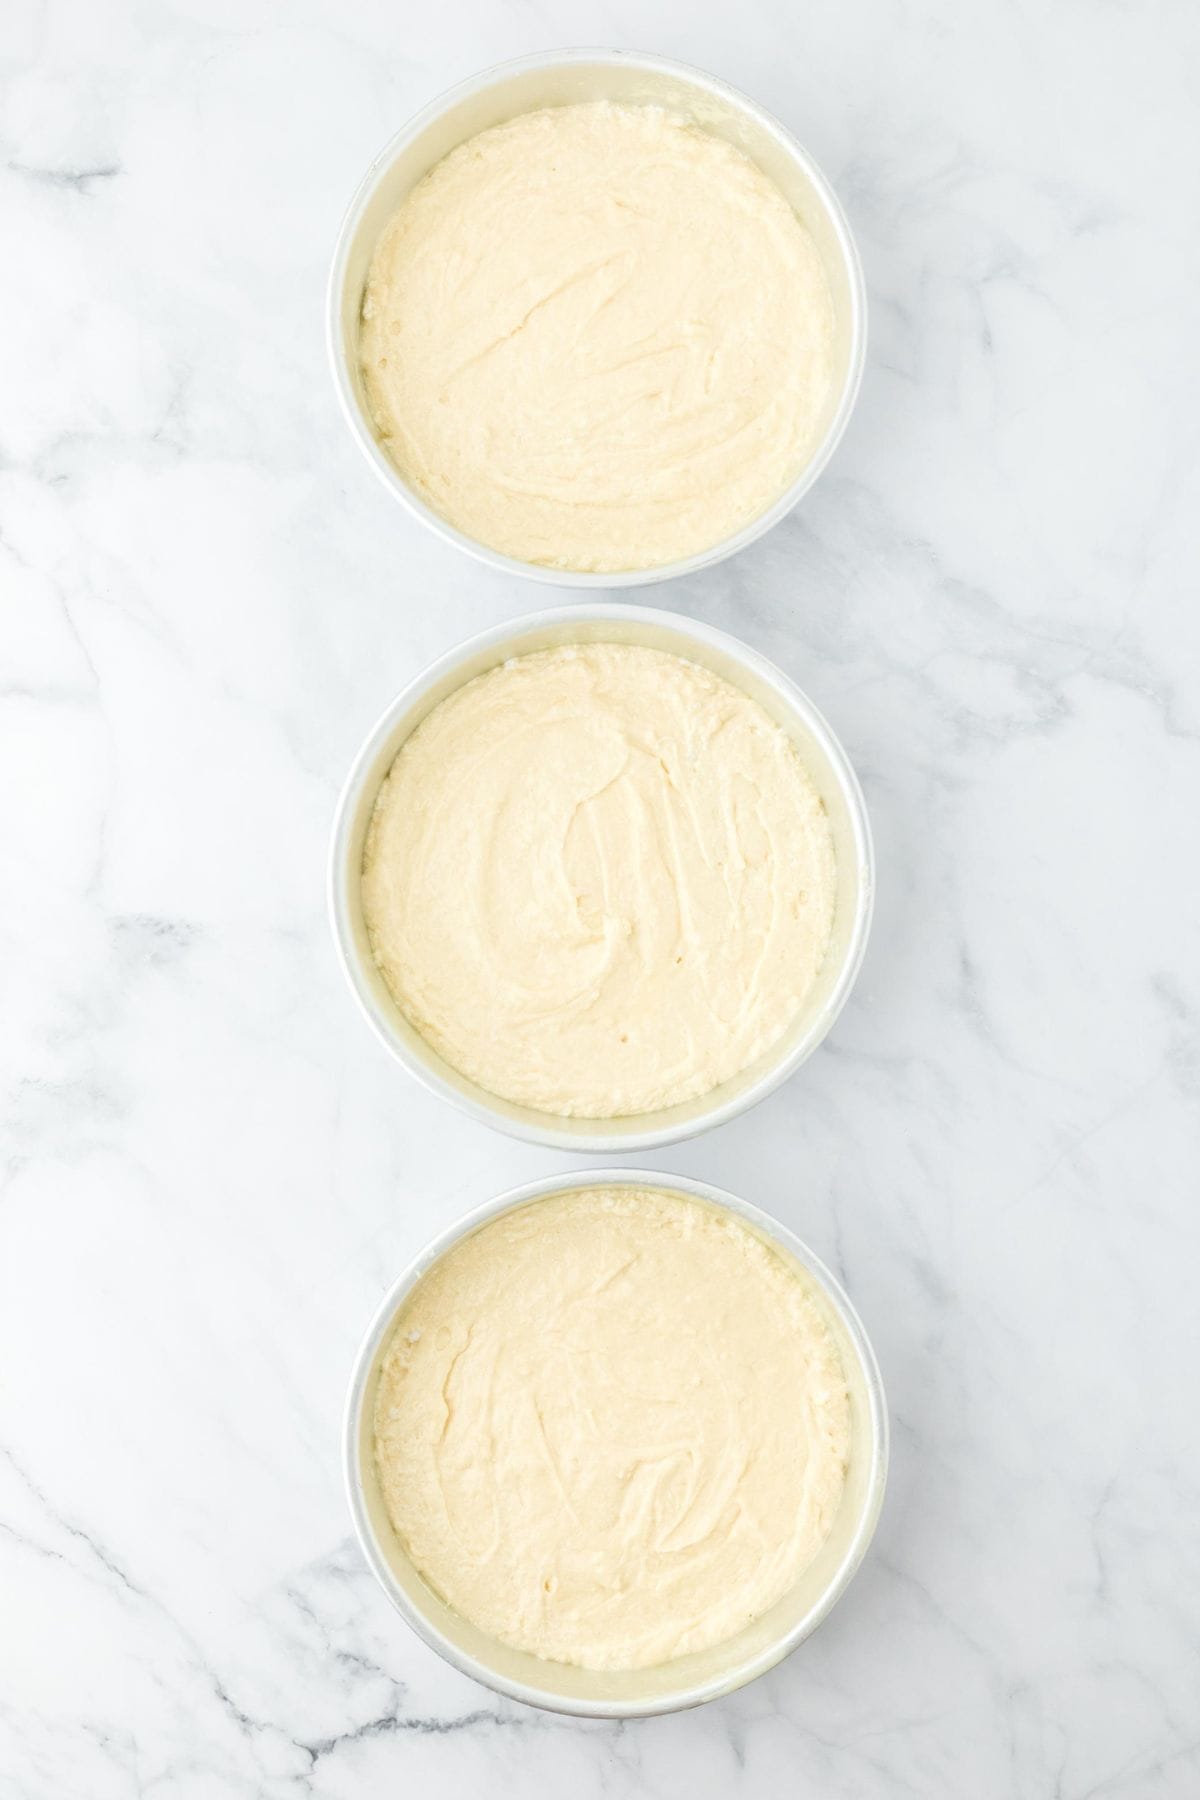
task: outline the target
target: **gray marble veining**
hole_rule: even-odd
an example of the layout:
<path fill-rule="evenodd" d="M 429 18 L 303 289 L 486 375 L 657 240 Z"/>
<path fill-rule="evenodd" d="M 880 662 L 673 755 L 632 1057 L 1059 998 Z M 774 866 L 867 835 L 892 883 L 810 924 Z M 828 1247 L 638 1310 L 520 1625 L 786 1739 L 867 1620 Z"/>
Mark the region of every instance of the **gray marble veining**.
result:
<path fill-rule="evenodd" d="M 0 1790 L 30 1800 L 461 1795 L 1127 1800 L 1200 1794 L 1200 1456 L 1197 1451 L 1200 667 L 1196 199 L 1200 16 L 1190 5 L 866 0 L 858 7 L 571 0 L 557 11 L 471 0 L 409 10 L 361 0 L 14 1 L 0 21 L 0 466 L 3 1199 L 0 1226 Z M 506 1705 L 445 1668 L 392 1616 L 351 1544 L 336 1462 L 339 1413 L 352 1349 L 381 1289 L 435 1227 L 502 1187 L 564 1165 L 450 1115 L 381 1056 L 340 988 L 323 914 L 324 853 L 335 791 L 366 726 L 399 685 L 454 639 L 552 597 L 473 565 L 411 523 L 368 475 L 337 416 L 321 343 L 323 278 L 341 210 L 369 158 L 407 115 L 453 81 L 499 58 L 566 41 L 639 45 L 717 70 L 780 114 L 835 180 L 861 245 L 871 300 L 871 355 L 860 407 L 832 467 L 790 520 L 734 561 L 644 596 L 736 631 L 782 664 L 826 711 L 864 777 L 881 861 L 877 924 L 859 987 L 826 1048 L 754 1114 L 655 1160 L 732 1187 L 786 1219 L 838 1270 L 876 1341 L 894 1413 L 893 1481 L 874 1552 L 826 1627 L 773 1675 L 701 1712 L 627 1727 L 575 1723 Z"/>

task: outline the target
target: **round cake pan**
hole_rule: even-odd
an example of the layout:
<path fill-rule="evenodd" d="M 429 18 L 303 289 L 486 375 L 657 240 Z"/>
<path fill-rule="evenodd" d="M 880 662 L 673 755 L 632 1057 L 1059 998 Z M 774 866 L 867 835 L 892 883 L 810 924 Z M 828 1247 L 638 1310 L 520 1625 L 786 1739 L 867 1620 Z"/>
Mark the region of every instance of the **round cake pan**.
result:
<path fill-rule="evenodd" d="M 328 289 L 327 326 L 329 354 L 338 397 L 353 436 L 387 490 L 438 535 L 493 567 L 566 587 L 628 587 L 662 580 L 710 566 L 750 543 L 783 517 L 813 484 L 829 460 L 849 420 L 861 382 L 866 346 L 866 300 L 860 261 L 845 217 L 831 186 L 808 154 L 777 120 L 745 96 L 709 74 L 654 56 L 611 50 L 566 50 L 512 61 L 475 76 L 428 105 L 378 154 L 354 195 L 338 237 Z M 383 228 L 410 191 L 437 162 L 471 136 L 530 110 L 595 100 L 658 105 L 685 116 L 744 151 L 780 189 L 816 243 L 829 281 L 834 307 L 834 377 L 814 449 L 803 470 L 773 504 L 734 535 L 689 558 L 652 568 L 598 573 L 567 571 L 511 558 L 458 531 L 414 493 L 380 443 L 363 387 L 358 352 L 362 302 L 371 258 Z"/>
<path fill-rule="evenodd" d="M 365 1558 L 392 1603 L 416 1633 L 454 1667 L 505 1696 L 552 1711 L 602 1718 L 642 1717 L 685 1709 L 729 1693 L 776 1665 L 817 1628 L 849 1585 L 870 1544 L 881 1510 L 888 1462 L 888 1424 L 882 1379 L 870 1342 L 849 1300 L 832 1274 L 792 1232 L 765 1213 L 726 1192 L 686 1177 L 622 1168 L 547 1178 L 513 1190 L 471 1212 L 425 1248 L 391 1287 L 366 1333 L 355 1362 L 344 1422 L 344 1461 L 350 1510 Z M 399 1308 L 428 1269 L 455 1244 L 501 1214 L 554 1195 L 603 1186 L 634 1186 L 676 1192 L 735 1214 L 800 1270 L 837 1346 L 847 1378 L 851 1415 L 851 1445 L 844 1495 L 830 1535 L 795 1587 L 767 1612 L 725 1643 L 660 1666 L 629 1672 L 597 1672 L 541 1659 L 493 1640 L 453 1612 L 422 1580 L 390 1525 L 375 1471 L 373 1418 L 380 1367 Z"/>
<path fill-rule="evenodd" d="M 696 620 L 636 605 L 611 602 L 558 608 L 491 628 L 443 656 L 399 694 L 374 726 L 353 765 L 337 807 L 330 858 L 329 889 L 331 921 L 336 947 L 354 998 L 380 1041 L 412 1075 L 474 1118 L 524 1140 L 548 1147 L 603 1155 L 661 1147 L 723 1123 L 760 1101 L 799 1067 L 829 1032 L 852 987 L 865 951 L 873 903 L 874 873 L 871 839 L 863 794 L 844 750 L 817 709 L 778 668 L 739 641 Z M 452 1068 L 410 1024 L 388 990 L 371 950 L 362 908 L 361 877 L 365 839 L 379 789 L 402 744 L 432 709 L 462 684 L 512 657 L 568 643 L 625 642 L 667 651 L 702 665 L 751 695 L 791 737 L 830 817 L 837 869 L 837 895 L 830 947 L 806 1004 L 776 1046 L 740 1074 L 700 1098 L 642 1115 L 603 1119 L 563 1118 L 509 1102 L 481 1088 Z"/>

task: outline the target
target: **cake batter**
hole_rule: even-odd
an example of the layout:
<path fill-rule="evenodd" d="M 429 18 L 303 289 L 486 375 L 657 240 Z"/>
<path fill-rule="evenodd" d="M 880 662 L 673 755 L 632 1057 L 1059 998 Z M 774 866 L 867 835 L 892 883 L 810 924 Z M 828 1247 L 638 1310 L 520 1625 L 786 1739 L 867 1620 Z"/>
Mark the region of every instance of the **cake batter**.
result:
<path fill-rule="evenodd" d="M 362 896 L 370 943 L 385 980 L 408 1020 L 453 1067 L 492 1093 L 547 1113 L 592 1119 L 641 1114 L 705 1095 L 776 1045 L 802 1008 L 826 955 L 837 892 L 832 836 L 823 804 L 790 739 L 749 695 L 689 660 L 633 644 L 597 643 L 537 652 L 493 668 L 443 700 L 403 745 L 377 799 L 365 846 Z"/>
<path fill-rule="evenodd" d="M 851 1441 L 846 1378 L 827 1326 L 799 1271 L 737 1218 L 676 1192 L 604 1188 L 552 1196 L 486 1224 L 435 1263 L 402 1307 L 382 1367 L 375 1408 L 375 1454 L 385 1504 L 404 1548 L 431 1587 L 459 1614 L 493 1637 L 542 1657 L 599 1670 L 635 1670 L 721 1643 L 780 1600 L 809 1565 L 831 1529 L 841 1498 Z"/>
<path fill-rule="evenodd" d="M 750 523 L 799 475 L 815 444 L 832 378 L 832 299 L 816 245 L 776 186 L 736 147 L 660 108 L 593 102 L 532 112 L 477 135 L 446 156 L 409 194 L 382 234 L 370 265 L 359 350 L 368 400 L 382 442 L 414 491 L 462 532 L 515 558 L 569 570 L 613 571 L 656 566 L 701 552 Z"/>

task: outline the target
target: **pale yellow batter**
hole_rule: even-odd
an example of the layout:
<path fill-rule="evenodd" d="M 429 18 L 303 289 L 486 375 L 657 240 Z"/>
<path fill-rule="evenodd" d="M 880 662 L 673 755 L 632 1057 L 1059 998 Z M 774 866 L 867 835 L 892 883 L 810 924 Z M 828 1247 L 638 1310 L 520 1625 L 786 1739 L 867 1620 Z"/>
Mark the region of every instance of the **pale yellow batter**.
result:
<path fill-rule="evenodd" d="M 751 522 L 797 477 L 812 451 L 831 380 L 832 300 L 817 248 L 775 185 L 735 147 L 660 109 L 598 102 L 529 113 L 469 140 L 440 162 L 408 196 L 381 236 L 368 274 L 360 349 L 368 399 L 381 439 L 409 484 L 462 532 L 516 558 L 565 569 L 603 571 L 656 566 L 703 551 Z"/>
<path fill-rule="evenodd" d="M 365 848 L 362 895 L 375 959 L 404 1014 L 451 1065 L 492 1093 L 550 1114 L 595 1118 L 639 1114 L 703 1095 L 750 1065 L 775 1044 L 800 1012 L 830 941 L 836 882 L 831 833 L 824 807 L 789 738 L 747 694 L 690 661 L 638 646 L 607 643 L 538 652 L 495 667 L 442 701 L 404 744 L 378 797 Z"/>
<path fill-rule="evenodd" d="M 429 1585 L 459 1614 L 495 1638 L 543 1657 L 595 1669 L 637 1669 L 717 1645 L 767 1610 L 792 1587 L 826 1539 L 840 1502 L 851 1443 L 846 1379 L 832 1338 L 798 1271 L 738 1219 L 677 1193 L 620 1188 L 553 1196 L 486 1225 L 435 1264 L 400 1311 L 382 1369 L 375 1410 L 375 1452 L 385 1503 L 399 1538 Z"/>

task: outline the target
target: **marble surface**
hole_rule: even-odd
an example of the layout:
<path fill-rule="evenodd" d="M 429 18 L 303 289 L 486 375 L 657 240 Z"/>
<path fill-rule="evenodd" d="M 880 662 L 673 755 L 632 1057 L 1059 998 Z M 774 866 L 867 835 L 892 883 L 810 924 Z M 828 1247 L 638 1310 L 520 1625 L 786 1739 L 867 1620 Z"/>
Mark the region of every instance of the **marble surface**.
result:
<path fill-rule="evenodd" d="M 1197 609 L 1196 142 L 1200 16 L 1189 4 L 883 1 L 799 9 L 780 0 L 386 5 L 370 0 L 14 1 L 3 10 L 0 334 L 3 1204 L 0 1208 L 0 1791 L 37 1800 L 510 1796 L 1170 1797 L 1200 1794 L 1196 1227 L 1200 613 Z M 655 1160 L 735 1188 L 783 1217 L 838 1269 L 876 1340 L 895 1433 L 892 1485 L 872 1556 L 827 1626 L 772 1676 L 704 1711 L 634 1726 L 573 1723 L 510 1706 L 444 1668 L 387 1608 L 352 1543 L 338 1473 L 339 1416 L 351 1353 L 384 1285 L 431 1232 L 495 1190 L 570 1161 L 491 1136 L 420 1092 L 380 1054 L 342 989 L 323 914 L 323 864 L 335 790 L 376 711 L 429 658 L 471 631 L 554 597 L 477 568 L 407 519 L 369 475 L 336 412 L 322 346 L 323 278 L 343 204 L 374 151 L 411 112 L 452 81 L 509 54 L 582 41 L 650 47 L 719 71 L 779 112 L 831 174 L 859 235 L 872 302 L 872 351 L 860 408 L 833 466 L 793 518 L 731 564 L 641 596 L 727 627 L 778 660 L 824 707 L 863 775 L 880 851 L 877 921 L 861 983 L 827 1047 L 756 1113 Z"/>

